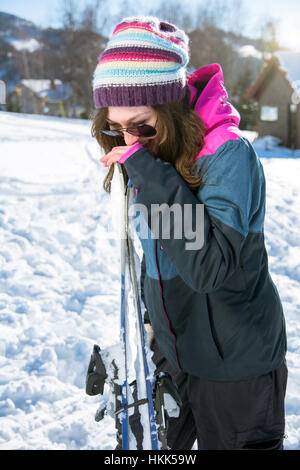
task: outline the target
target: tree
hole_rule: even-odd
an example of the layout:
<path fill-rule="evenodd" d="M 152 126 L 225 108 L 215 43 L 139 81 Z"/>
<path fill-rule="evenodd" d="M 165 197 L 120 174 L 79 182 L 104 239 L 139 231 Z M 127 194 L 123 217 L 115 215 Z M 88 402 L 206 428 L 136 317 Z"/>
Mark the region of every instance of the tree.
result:
<path fill-rule="evenodd" d="M 241 33 L 247 17 L 243 0 L 210 0 L 211 2 L 203 1 L 201 3 L 197 2 L 197 8 L 194 16 L 195 22 L 195 29 L 204 29 L 208 27 L 213 27 L 227 31 Z"/>
<path fill-rule="evenodd" d="M 81 18 L 79 28 L 88 31 L 92 32 L 97 33 L 101 32 L 102 36 L 108 24 L 109 15 L 103 13 L 107 11 L 107 0 L 95 0 L 94 3 L 86 5 L 81 15 Z"/>
<path fill-rule="evenodd" d="M 191 54 L 190 63 L 192 68 L 196 69 L 212 63 L 217 63 L 221 65 L 223 71 L 225 83 L 229 93 L 230 93 L 234 82 L 233 70 L 233 66 L 236 55 L 231 43 L 229 42 L 223 30 L 219 29 L 213 25 L 207 25 L 201 29 L 193 30 L 189 35 L 190 39 L 190 48 Z"/>
<path fill-rule="evenodd" d="M 19 100 L 19 94 L 14 91 L 10 91 L 12 92 L 8 93 L 6 101 L 6 111 L 9 112 L 13 112 L 18 113 L 22 112 Z"/>
<path fill-rule="evenodd" d="M 63 33 L 60 54 L 63 65 L 61 69 L 60 78 L 65 82 L 71 85 L 73 92 L 69 105 L 73 109 L 77 106 L 82 106 L 87 114 L 91 108 L 93 103 L 92 88 L 92 82 L 93 72 L 97 62 L 98 57 L 106 43 L 106 39 L 97 32 L 99 28 L 98 23 L 99 14 L 103 11 L 106 3 L 105 0 L 97 0 L 92 4 L 87 4 L 82 12 L 73 8 L 74 4 L 74 0 L 63 0 L 61 15 L 63 26 Z M 106 23 L 107 16 L 102 14 L 101 28 Z"/>
<path fill-rule="evenodd" d="M 278 24 L 278 20 L 271 20 L 269 18 L 261 28 L 261 33 L 259 43 L 259 49 L 263 52 L 263 56 L 265 60 L 272 54 L 280 49 L 280 46 L 277 39 L 278 34 L 277 32 Z"/>
<path fill-rule="evenodd" d="M 191 11 L 192 10 L 188 11 L 182 6 L 182 2 L 175 0 L 170 1 L 166 2 L 162 2 L 159 6 L 150 10 L 149 15 L 152 16 L 156 16 L 163 20 L 169 21 L 170 23 L 174 24 L 180 28 L 182 28 L 186 32 L 190 32 L 193 28 L 193 16 Z"/>
<path fill-rule="evenodd" d="M 250 59 L 246 59 L 243 70 L 236 81 L 234 86 L 232 90 L 232 104 L 236 107 L 239 112 L 241 116 L 240 127 L 246 130 L 252 130 L 256 124 L 258 119 L 258 113 L 259 109 L 257 101 L 253 99 L 246 99 L 245 96 L 247 91 L 249 87 L 253 81 L 253 68 Z"/>

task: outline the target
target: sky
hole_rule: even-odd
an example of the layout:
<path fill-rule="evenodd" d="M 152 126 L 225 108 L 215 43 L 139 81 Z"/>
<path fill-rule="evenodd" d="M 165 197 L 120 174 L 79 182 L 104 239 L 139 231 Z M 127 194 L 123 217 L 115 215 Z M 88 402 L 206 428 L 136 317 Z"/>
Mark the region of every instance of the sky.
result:
<path fill-rule="evenodd" d="M 275 19 L 278 23 L 278 37 L 280 44 L 298 51 L 300 51 L 299 19 L 300 15 L 300 0 L 243 0 L 245 8 L 247 19 L 242 18 L 244 25 L 241 32 L 251 37 L 257 37 L 261 31 L 261 24 L 265 18 Z M 0 11 L 10 13 L 24 18 L 31 21 L 40 26 L 46 27 L 48 26 L 57 27 L 61 26 L 59 20 L 60 16 L 59 11 L 63 0 L 0 0 Z M 92 0 L 78 0 L 76 3 L 81 10 L 84 5 L 93 3 Z M 192 4 L 203 3 L 201 0 L 182 0 L 181 3 L 185 2 L 188 8 Z M 139 1 L 139 13 L 146 13 L 146 7 L 142 7 L 143 2 Z M 150 3 L 152 5 L 160 0 L 155 0 Z M 146 0 L 144 0 L 146 6 L 147 4 Z"/>

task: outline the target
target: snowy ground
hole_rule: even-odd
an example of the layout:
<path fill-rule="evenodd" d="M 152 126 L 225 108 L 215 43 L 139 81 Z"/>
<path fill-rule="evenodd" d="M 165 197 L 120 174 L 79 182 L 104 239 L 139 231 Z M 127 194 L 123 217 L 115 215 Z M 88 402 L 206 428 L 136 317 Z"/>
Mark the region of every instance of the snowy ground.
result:
<path fill-rule="evenodd" d="M 110 223 L 110 206 L 108 196 L 101 187 L 106 170 L 98 162 L 100 152 L 90 134 L 90 123 L 86 121 L 0 112 L 0 449 L 115 449 L 115 435 L 113 419 L 107 417 L 100 423 L 94 422 L 94 414 L 98 407 L 99 397 L 87 397 L 84 390 L 86 369 L 94 342 L 105 348 L 119 340 L 119 280 L 116 240 L 106 238 L 106 228 Z M 289 449 L 300 449 L 300 322 L 298 318 L 300 307 L 300 193 L 299 189 L 300 151 L 293 153 L 279 147 L 265 149 L 265 141 L 255 143 L 265 170 L 267 185 L 267 210 L 265 224 L 265 233 L 271 274 L 281 296 L 287 320 L 289 378 L 286 403 L 287 423 L 285 447 Z"/>

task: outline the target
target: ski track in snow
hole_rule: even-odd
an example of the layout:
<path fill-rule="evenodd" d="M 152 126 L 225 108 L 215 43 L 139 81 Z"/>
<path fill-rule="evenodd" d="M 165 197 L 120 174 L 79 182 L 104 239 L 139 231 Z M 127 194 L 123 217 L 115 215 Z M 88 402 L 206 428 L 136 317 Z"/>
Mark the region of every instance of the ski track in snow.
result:
<path fill-rule="evenodd" d="M 93 419 L 102 397 L 88 397 L 85 393 L 85 374 L 94 343 L 104 348 L 119 342 L 119 297 L 120 289 L 117 241 L 108 237 L 106 228 L 110 226 L 110 200 L 101 187 L 106 171 L 98 161 L 102 154 L 90 133 L 91 122 L 87 121 L 0 112 L 0 422 L 0 449 L 114 449 L 116 444 L 113 420 L 108 415 L 98 424 Z M 300 151 L 293 154 L 287 149 L 274 148 L 266 151 L 258 146 L 257 150 L 265 170 L 267 194 L 265 236 L 271 274 L 281 296 L 287 321 L 289 378 L 286 405 L 287 419 L 285 449 L 300 449 L 300 323 L 297 316 L 300 308 L 300 218 L 299 214 L 300 198 L 298 178 L 300 167 Z"/>

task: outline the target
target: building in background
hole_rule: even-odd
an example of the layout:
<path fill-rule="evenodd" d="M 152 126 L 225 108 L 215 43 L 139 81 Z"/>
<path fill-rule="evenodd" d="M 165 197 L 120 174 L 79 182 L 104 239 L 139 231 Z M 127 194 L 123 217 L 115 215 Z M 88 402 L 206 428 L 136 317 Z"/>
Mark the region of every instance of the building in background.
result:
<path fill-rule="evenodd" d="M 60 82 L 62 80 L 54 79 L 23 79 L 13 90 L 11 98 L 15 103 L 21 112 L 32 114 L 50 114 L 50 115 L 66 117 L 68 106 L 68 102 L 72 93 L 71 85 Z"/>
<path fill-rule="evenodd" d="M 288 147 L 296 149 L 300 149 L 300 53 L 285 51 L 281 51 L 273 54 L 268 60 L 260 72 L 255 80 L 248 89 L 246 95 L 247 99 L 254 99 L 258 101 L 259 107 L 259 117 L 257 125 L 257 130 L 260 137 L 268 135 L 274 136 L 280 139 L 282 145 Z"/>

